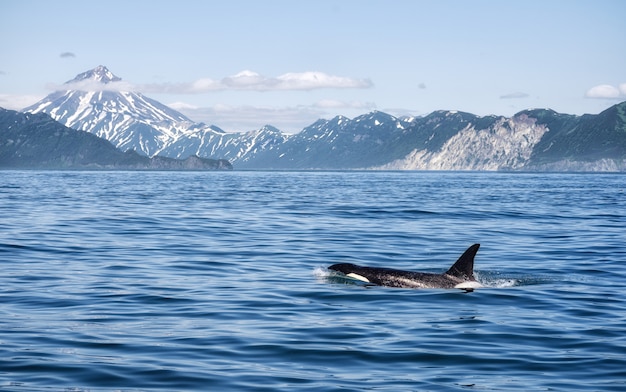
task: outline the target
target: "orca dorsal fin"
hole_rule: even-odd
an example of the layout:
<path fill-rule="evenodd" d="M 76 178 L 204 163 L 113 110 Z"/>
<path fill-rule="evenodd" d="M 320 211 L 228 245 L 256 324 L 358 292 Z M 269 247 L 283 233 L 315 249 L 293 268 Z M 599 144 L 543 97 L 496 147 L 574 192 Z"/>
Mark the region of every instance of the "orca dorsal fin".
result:
<path fill-rule="evenodd" d="M 446 274 L 466 280 L 474 280 L 473 271 L 474 262 L 474 258 L 481 244 L 474 244 L 467 249 L 452 266 L 446 273 Z"/>

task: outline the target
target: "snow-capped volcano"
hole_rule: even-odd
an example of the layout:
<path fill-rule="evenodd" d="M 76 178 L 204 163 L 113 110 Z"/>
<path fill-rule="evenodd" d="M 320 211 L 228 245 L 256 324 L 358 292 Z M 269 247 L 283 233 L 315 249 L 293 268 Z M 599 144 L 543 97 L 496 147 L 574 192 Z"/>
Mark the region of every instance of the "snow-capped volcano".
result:
<path fill-rule="evenodd" d="M 135 150 L 148 156 L 156 155 L 164 148 L 189 132 L 194 123 L 182 114 L 140 93 L 120 90 L 125 85 L 120 85 L 121 79 L 108 70 L 104 65 L 77 75 L 78 76 L 62 85 L 68 89 L 53 92 L 42 100 L 22 111 L 34 113 L 46 113 L 59 122 L 71 128 L 89 132 L 110 141 L 117 147 L 123 150 Z"/>
<path fill-rule="evenodd" d="M 108 70 L 107 67 L 101 65 L 93 69 L 82 73 L 78 75 L 73 79 L 65 83 L 67 84 L 76 83 L 85 80 L 91 80 L 100 82 L 104 84 L 123 80 L 119 77 L 118 77 Z"/>

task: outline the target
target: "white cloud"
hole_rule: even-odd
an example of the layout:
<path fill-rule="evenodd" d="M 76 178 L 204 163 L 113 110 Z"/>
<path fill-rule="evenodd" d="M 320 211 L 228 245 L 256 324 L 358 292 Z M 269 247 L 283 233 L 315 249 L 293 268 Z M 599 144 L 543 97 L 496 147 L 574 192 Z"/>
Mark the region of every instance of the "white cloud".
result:
<path fill-rule="evenodd" d="M 194 121 L 201 122 L 211 125 L 215 125 L 229 132 L 244 132 L 259 129 L 263 126 L 269 124 L 287 133 L 294 133 L 298 132 L 318 119 L 324 116 L 324 112 L 313 107 L 307 106 L 276 107 L 247 105 L 241 106 L 220 104 L 209 107 L 195 107 L 178 102 L 178 103 L 168 105 L 184 114 Z"/>
<path fill-rule="evenodd" d="M 60 85 L 55 83 L 50 83 L 46 85 L 47 90 L 60 91 L 66 90 L 87 91 L 136 91 L 135 86 L 124 81 L 117 81 L 104 84 L 98 81 L 92 80 L 82 80 L 77 82 L 71 82 Z"/>
<path fill-rule="evenodd" d="M 320 72 L 306 72 L 302 73 L 287 73 L 276 78 L 277 82 L 275 86 L 277 89 L 286 90 L 308 90 L 320 88 L 368 88 L 373 86 L 372 81 L 365 79 L 356 79 L 330 75 Z"/>
<path fill-rule="evenodd" d="M 350 112 L 352 110 L 359 113 L 375 109 L 374 103 L 346 102 L 331 100 L 324 100 L 310 105 L 299 105 L 282 107 L 245 105 L 241 106 L 224 104 L 219 104 L 209 107 L 200 107 L 182 102 L 175 102 L 167 105 L 181 112 L 194 121 L 215 125 L 229 132 L 243 132 L 258 129 L 267 124 L 274 126 L 286 133 L 296 133 L 321 118 L 331 118 L 337 115 L 337 109 Z"/>
<path fill-rule="evenodd" d="M 28 95 L 18 95 L 0 94 L 0 107 L 11 110 L 16 110 L 18 111 L 24 108 L 34 104 L 40 100 L 44 98 L 44 96 Z"/>
<path fill-rule="evenodd" d="M 358 88 L 368 88 L 372 86 L 372 82 L 366 79 L 358 79 L 331 75 L 321 72 L 286 73 L 277 77 L 266 77 L 253 71 L 245 70 L 234 75 L 223 78 L 218 82 L 207 83 L 203 88 L 194 89 L 195 92 L 206 92 L 216 90 L 236 90 L 259 91 L 294 90 L 333 89 Z"/>
<path fill-rule="evenodd" d="M 355 101 L 347 102 L 338 100 L 327 99 L 316 102 L 313 107 L 324 109 L 352 109 L 373 110 L 376 108 L 376 104 L 369 102 L 365 102 Z"/>
<path fill-rule="evenodd" d="M 253 90 L 258 89 L 266 89 L 272 86 L 275 83 L 270 79 L 268 79 L 257 73 L 249 70 L 245 70 L 232 76 L 226 77 L 221 80 L 221 87 L 225 88 Z"/>
<path fill-rule="evenodd" d="M 617 87 L 612 85 L 606 84 L 595 86 L 591 88 L 586 92 L 585 97 L 589 98 L 606 99 L 618 99 L 626 97 L 626 83 L 622 83 Z"/>
<path fill-rule="evenodd" d="M 320 89 L 360 89 L 373 87 L 373 83 L 368 79 L 360 79 L 330 75 L 322 72 L 287 73 L 276 77 L 266 77 L 253 71 L 246 70 L 218 80 L 203 78 L 190 82 L 176 83 L 132 84 L 122 81 L 103 84 L 91 81 L 83 81 L 63 85 L 53 84 L 48 85 L 48 88 L 56 90 L 105 91 L 136 91 L 146 93 L 189 94 L 197 94 L 215 91 L 235 90 L 256 91 L 296 91 Z"/>
<path fill-rule="evenodd" d="M 529 94 L 522 92 L 512 92 L 514 93 L 505 94 L 500 96 L 500 99 L 520 99 L 529 97 Z"/>
<path fill-rule="evenodd" d="M 180 111 L 185 110 L 195 110 L 199 109 L 199 107 L 194 105 L 183 102 L 174 102 L 167 105 L 168 106 L 173 109 Z"/>

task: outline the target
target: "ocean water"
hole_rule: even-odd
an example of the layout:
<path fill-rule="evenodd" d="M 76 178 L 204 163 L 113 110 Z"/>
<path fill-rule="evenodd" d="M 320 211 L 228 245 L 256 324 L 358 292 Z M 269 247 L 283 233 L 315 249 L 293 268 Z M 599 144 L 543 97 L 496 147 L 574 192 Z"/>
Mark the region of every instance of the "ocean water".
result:
<path fill-rule="evenodd" d="M 205 391 L 209 390 L 294 391 L 626 391 L 626 176 L 622 174 L 553 174 L 434 172 L 92 172 L 0 171 L 0 391 Z M 327 273 L 327 266 L 339 262 L 441 273 L 472 243 L 482 244 L 475 261 L 476 274 L 485 287 L 472 292 L 438 289 L 419 290 L 364 286 Z"/>

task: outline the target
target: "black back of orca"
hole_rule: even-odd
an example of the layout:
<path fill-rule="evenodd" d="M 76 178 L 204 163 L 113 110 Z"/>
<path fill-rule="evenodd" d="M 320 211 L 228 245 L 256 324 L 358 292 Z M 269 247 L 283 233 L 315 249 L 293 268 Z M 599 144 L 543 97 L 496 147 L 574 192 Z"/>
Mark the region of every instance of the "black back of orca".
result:
<path fill-rule="evenodd" d="M 328 269 L 340 272 L 349 277 L 376 285 L 392 287 L 413 288 L 463 288 L 467 289 L 479 287 L 473 274 L 474 260 L 476 254 L 481 244 L 474 244 L 468 248 L 450 268 L 450 269 L 443 274 L 438 274 L 419 272 L 406 271 L 388 268 L 368 267 L 347 263 L 343 263 L 331 265 Z"/>

